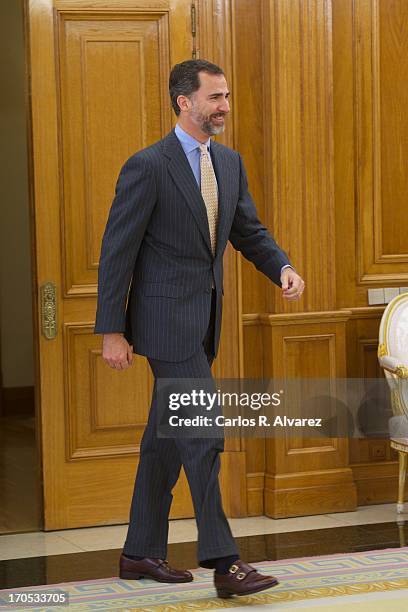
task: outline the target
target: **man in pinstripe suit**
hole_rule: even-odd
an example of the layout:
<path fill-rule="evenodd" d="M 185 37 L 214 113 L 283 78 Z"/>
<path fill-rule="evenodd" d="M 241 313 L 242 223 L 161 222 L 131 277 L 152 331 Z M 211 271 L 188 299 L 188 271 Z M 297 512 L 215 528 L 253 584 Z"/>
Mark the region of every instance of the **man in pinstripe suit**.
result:
<path fill-rule="evenodd" d="M 162 140 L 132 156 L 121 170 L 102 243 L 99 271 L 98 298 L 95 333 L 103 334 L 103 358 L 112 368 L 125 369 L 132 363 L 133 352 L 147 356 L 155 378 L 211 378 L 211 365 L 218 349 L 221 325 L 223 284 L 222 257 L 228 241 L 279 287 L 288 300 L 298 299 L 304 290 L 304 282 L 290 265 L 288 259 L 259 220 L 247 186 L 247 180 L 240 154 L 210 139 L 224 130 L 225 117 L 229 111 L 229 92 L 223 70 L 204 60 L 188 60 L 174 67 L 170 76 L 170 96 L 178 121 L 176 128 Z M 148 422 L 142 441 L 140 459 L 131 508 L 129 528 L 121 561 L 120 575 L 124 578 L 148 577 L 165 582 L 187 582 L 193 579 L 191 573 L 173 569 L 166 562 L 168 519 L 173 489 L 183 464 L 192 494 L 198 529 L 198 558 L 201 566 L 215 569 L 214 580 L 219 596 L 242 595 L 261 591 L 277 584 L 276 578 L 262 575 L 241 560 L 222 507 L 218 479 L 223 439 L 181 439 L 157 438 L 157 401 L 156 381 Z"/>

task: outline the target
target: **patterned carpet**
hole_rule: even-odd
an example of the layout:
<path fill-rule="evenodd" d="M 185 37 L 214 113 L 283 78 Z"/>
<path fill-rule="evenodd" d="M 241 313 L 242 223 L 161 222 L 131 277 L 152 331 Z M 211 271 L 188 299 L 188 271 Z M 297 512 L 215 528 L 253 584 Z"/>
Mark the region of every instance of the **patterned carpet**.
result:
<path fill-rule="evenodd" d="M 344 604 L 355 602 L 348 608 L 357 610 L 363 606 L 365 598 L 383 598 L 383 609 L 397 609 L 398 602 L 405 602 L 408 610 L 408 547 L 404 548 L 294 559 L 254 564 L 261 572 L 278 576 L 280 585 L 269 591 L 255 595 L 224 600 L 216 598 L 212 582 L 212 571 L 198 569 L 194 571 L 194 583 L 170 586 L 147 580 L 127 581 L 114 578 L 19 589 L 13 589 L 12 592 L 27 593 L 33 590 L 46 593 L 56 589 L 69 592 L 69 607 L 56 606 L 48 607 L 10 607 L 0 603 L 0 611 L 5 609 L 47 611 L 64 610 L 85 612 L 107 610 L 161 612 L 177 612 L 231 608 L 287 610 L 309 606 L 314 601 L 313 610 L 341 610 Z M 1 602 L 7 601 L 8 590 L 2 590 L 0 594 Z M 324 602 L 337 603 L 333 608 Z M 389 605 L 385 601 L 386 596 L 390 598 Z"/>

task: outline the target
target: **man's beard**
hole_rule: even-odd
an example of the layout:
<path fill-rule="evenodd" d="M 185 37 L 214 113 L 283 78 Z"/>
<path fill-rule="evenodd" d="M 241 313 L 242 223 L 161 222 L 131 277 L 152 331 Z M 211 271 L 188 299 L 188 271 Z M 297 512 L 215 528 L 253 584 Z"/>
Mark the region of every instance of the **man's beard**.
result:
<path fill-rule="evenodd" d="M 210 119 L 205 119 L 202 123 L 200 127 L 201 127 L 202 131 L 210 136 L 217 135 L 223 133 L 225 129 L 225 124 L 220 125 L 216 126 L 212 124 Z"/>
<path fill-rule="evenodd" d="M 202 131 L 209 136 L 217 135 L 223 133 L 225 129 L 225 124 L 220 125 L 218 126 L 213 124 L 211 120 L 212 116 L 220 115 L 220 112 L 213 115 L 207 116 L 204 115 L 198 111 L 196 111 L 196 122 L 199 126 Z"/>

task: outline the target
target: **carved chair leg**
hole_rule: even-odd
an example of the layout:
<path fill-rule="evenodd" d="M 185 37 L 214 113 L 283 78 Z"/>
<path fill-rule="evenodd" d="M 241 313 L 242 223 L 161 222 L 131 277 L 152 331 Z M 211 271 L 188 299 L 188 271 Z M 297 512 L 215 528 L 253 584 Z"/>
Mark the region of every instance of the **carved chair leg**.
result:
<path fill-rule="evenodd" d="M 399 451 L 399 487 L 398 494 L 397 513 L 402 513 L 404 510 L 404 496 L 405 482 L 407 469 L 407 465 L 408 453 Z"/>

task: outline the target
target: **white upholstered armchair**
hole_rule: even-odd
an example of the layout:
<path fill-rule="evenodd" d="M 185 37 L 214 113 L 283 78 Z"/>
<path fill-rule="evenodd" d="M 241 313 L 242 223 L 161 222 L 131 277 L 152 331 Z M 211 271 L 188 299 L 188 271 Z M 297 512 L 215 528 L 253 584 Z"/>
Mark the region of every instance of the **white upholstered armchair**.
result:
<path fill-rule="evenodd" d="M 397 508 L 397 513 L 402 513 L 404 508 L 404 488 L 407 469 L 408 453 L 408 292 L 397 296 L 390 302 L 385 310 L 381 320 L 379 336 L 378 358 L 390 388 L 393 416 L 390 420 L 389 425 L 391 447 L 399 452 L 399 484 Z"/>

